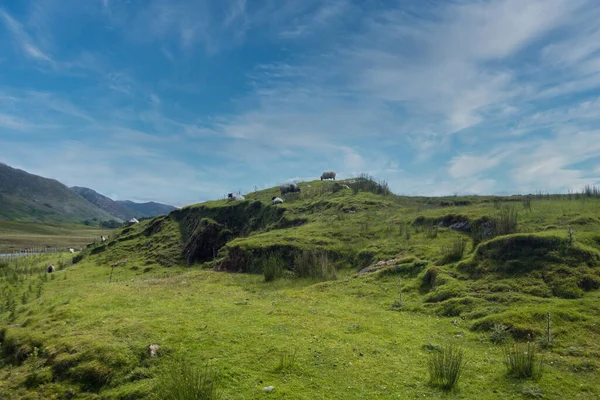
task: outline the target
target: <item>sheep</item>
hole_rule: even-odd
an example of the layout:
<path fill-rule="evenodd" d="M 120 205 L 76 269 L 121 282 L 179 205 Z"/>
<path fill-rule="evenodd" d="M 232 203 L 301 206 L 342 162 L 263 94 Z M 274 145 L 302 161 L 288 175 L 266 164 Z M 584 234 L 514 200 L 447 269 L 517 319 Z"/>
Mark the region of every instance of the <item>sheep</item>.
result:
<path fill-rule="evenodd" d="M 106 240 L 107 239 L 103 236 L 100 237 L 101 241 L 101 242 L 105 242 Z"/>
<path fill-rule="evenodd" d="M 285 183 L 287 184 L 282 184 L 280 187 L 280 192 L 282 196 L 287 193 L 294 193 L 296 192 L 300 193 L 301 191 L 300 187 L 297 185 L 293 183 Z"/>
<path fill-rule="evenodd" d="M 243 196 L 240 194 L 233 193 L 229 193 L 228 195 L 228 199 L 231 200 L 238 200 L 240 201 L 245 200 L 244 196 Z"/>
<path fill-rule="evenodd" d="M 47 271 L 47 273 L 51 273 L 55 272 L 55 267 L 51 264 L 49 265 L 48 265 L 46 269 Z"/>
<path fill-rule="evenodd" d="M 283 203 L 283 199 L 282 199 L 278 197 L 272 197 L 272 204 L 279 204 Z"/>
<path fill-rule="evenodd" d="M 71 253 L 75 253 L 75 250 L 73 248 L 69 248 L 69 252 Z"/>
<path fill-rule="evenodd" d="M 335 180 L 336 176 L 336 172 L 334 171 L 324 171 L 321 176 L 321 180 L 327 179 L 331 179 Z"/>

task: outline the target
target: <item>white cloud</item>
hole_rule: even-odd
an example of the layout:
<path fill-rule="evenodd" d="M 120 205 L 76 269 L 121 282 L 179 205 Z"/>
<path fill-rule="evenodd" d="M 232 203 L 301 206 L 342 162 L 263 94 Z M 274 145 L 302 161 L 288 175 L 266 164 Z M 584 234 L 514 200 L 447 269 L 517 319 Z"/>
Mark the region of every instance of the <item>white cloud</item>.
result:
<path fill-rule="evenodd" d="M 11 33 L 15 42 L 22 50 L 26 56 L 40 61 L 44 61 L 49 63 L 53 63 L 52 58 L 39 48 L 34 42 L 30 36 L 25 30 L 22 25 L 5 11 L 0 8 L 0 17 L 3 19 L 6 26 Z"/>

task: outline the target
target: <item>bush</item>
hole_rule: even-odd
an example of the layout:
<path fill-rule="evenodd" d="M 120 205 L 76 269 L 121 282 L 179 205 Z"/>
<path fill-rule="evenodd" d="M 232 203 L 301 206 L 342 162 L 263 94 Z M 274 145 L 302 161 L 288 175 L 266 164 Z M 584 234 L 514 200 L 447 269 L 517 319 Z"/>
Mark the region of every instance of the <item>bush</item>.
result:
<path fill-rule="evenodd" d="M 499 323 L 495 323 L 490 333 L 490 341 L 495 344 L 503 344 L 507 342 L 511 337 L 511 335 L 509 331 L 509 327 L 503 324 Z"/>
<path fill-rule="evenodd" d="M 270 282 L 280 278 L 283 276 L 284 268 L 282 259 L 278 255 L 270 254 L 266 259 L 262 260 L 262 269 L 264 276 L 265 282 Z"/>
<path fill-rule="evenodd" d="M 543 359 L 538 356 L 534 344 L 529 342 L 525 345 L 515 344 L 511 346 L 507 346 L 504 351 L 505 355 L 505 360 L 509 375 L 515 378 L 522 379 L 529 379 L 538 380 L 541 376 L 543 372 Z"/>
<path fill-rule="evenodd" d="M 440 350 L 432 353 L 428 363 L 430 378 L 430 383 L 443 389 L 444 390 L 450 390 L 454 388 L 458 382 L 464 370 L 467 361 L 464 358 L 464 351 L 460 348 L 453 345 L 449 345 L 447 346 L 442 346 Z"/>
<path fill-rule="evenodd" d="M 210 400 L 218 398 L 216 376 L 207 366 L 200 368 L 193 365 L 187 360 L 183 359 L 177 359 L 166 363 L 158 374 L 155 389 L 156 397 L 162 400 Z"/>

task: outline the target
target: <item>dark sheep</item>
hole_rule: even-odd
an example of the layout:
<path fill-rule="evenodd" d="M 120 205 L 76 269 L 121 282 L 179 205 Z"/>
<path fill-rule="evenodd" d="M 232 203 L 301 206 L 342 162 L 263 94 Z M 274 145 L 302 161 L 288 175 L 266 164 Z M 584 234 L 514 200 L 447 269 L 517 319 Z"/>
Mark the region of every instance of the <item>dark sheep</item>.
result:
<path fill-rule="evenodd" d="M 48 273 L 52 273 L 55 272 L 55 267 L 52 265 L 48 265 L 46 269 Z"/>
<path fill-rule="evenodd" d="M 282 184 L 280 187 L 280 191 L 281 195 L 283 195 L 287 193 L 296 193 L 296 192 L 300 193 L 301 191 L 300 187 L 297 185 L 293 183 L 285 183 L 287 184 Z"/>
<path fill-rule="evenodd" d="M 321 180 L 327 179 L 331 179 L 335 180 L 336 176 L 336 172 L 334 171 L 324 171 L 321 176 Z"/>

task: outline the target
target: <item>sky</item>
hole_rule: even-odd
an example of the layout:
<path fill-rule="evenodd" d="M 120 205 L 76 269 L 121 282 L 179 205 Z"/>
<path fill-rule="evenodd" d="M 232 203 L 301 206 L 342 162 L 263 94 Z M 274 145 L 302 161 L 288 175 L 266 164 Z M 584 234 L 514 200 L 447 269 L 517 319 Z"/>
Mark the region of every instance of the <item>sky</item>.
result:
<path fill-rule="evenodd" d="M 600 182 L 600 23 L 600 2 L 594 0 L 116 0 L 3 0 L 0 4 L 0 162 L 74 186 L 90 187 L 116 200 L 155 201 L 181 206 L 219 198 L 230 192 L 248 192 L 289 182 L 318 179 L 324 170 L 336 170 L 340 179 L 364 173 L 387 180 L 394 193 L 407 195 L 496 194 L 575 191 Z"/>

